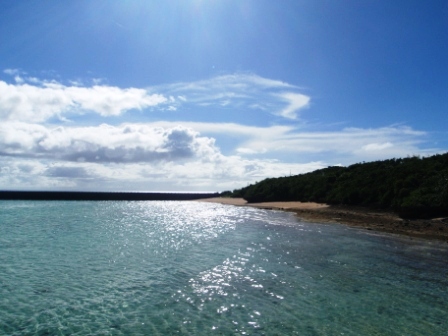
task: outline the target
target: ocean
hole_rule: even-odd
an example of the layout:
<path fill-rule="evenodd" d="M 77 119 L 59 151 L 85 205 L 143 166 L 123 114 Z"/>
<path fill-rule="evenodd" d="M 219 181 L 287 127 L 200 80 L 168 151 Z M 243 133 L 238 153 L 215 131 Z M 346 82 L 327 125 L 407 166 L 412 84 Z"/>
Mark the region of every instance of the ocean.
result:
<path fill-rule="evenodd" d="M 287 212 L 197 202 L 153 201 L 120 202 L 108 201 L 0 201 L 0 335 L 431 335 L 448 335 L 448 244 L 385 234 L 334 224 L 306 223 Z"/>

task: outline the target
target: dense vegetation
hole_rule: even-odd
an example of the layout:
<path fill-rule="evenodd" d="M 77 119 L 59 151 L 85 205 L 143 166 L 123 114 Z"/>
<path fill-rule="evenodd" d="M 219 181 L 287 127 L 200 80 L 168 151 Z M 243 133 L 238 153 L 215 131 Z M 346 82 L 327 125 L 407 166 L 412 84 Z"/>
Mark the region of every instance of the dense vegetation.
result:
<path fill-rule="evenodd" d="M 448 215 L 448 153 L 425 158 L 414 157 L 356 164 L 346 167 L 334 166 L 308 173 L 289 177 L 269 178 L 241 189 L 226 193 L 233 197 L 242 197 L 249 202 L 288 201 L 309 201 L 336 204 L 353 205 L 387 209 L 395 211 L 403 217 L 410 217 L 421 218 Z"/>

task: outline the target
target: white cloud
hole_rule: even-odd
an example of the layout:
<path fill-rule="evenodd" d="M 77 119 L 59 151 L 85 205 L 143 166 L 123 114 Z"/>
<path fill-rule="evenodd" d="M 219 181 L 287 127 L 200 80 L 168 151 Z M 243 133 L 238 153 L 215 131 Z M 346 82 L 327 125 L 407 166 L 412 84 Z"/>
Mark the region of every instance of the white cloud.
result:
<path fill-rule="evenodd" d="M 268 127 L 265 132 L 261 131 L 255 136 L 242 143 L 240 147 L 252 149 L 255 152 L 286 152 L 298 154 L 317 153 L 332 153 L 333 157 L 338 154 L 351 155 L 355 161 L 357 156 L 361 159 L 368 156 L 372 155 L 384 154 L 384 150 L 393 150 L 395 155 L 402 156 L 419 150 L 417 145 L 423 142 L 426 133 L 413 130 L 407 127 L 385 127 L 375 129 L 347 128 L 340 131 L 326 132 L 302 132 L 291 129 L 286 130 L 281 134 L 275 134 L 271 137 Z"/>
<path fill-rule="evenodd" d="M 237 153 L 244 155 L 248 155 L 247 154 L 251 155 L 258 154 L 262 154 L 267 152 L 268 151 L 264 148 L 257 150 L 249 148 L 241 147 L 240 147 L 236 149 Z"/>
<path fill-rule="evenodd" d="M 255 152 L 258 147 L 246 147 L 236 155 L 223 155 L 214 143 L 214 139 L 203 136 L 191 128 L 169 124 L 165 127 L 155 124 L 142 125 L 128 124 L 117 126 L 102 125 L 95 127 L 48 128 L 43 126 L 20 123 L 0 124 L 0 189 L 65 189 L 88 190 L 206 190 L 215 191 L 238 188 L 265 178 L 304 173 L 339 163 L 349 164 L 371 159 L 378 159 L 381 155 L 401 157 L 411 154 L 425 154 L 414 145 L 423 134 L 408 128 L 362 129 L 346 129 L 339 132 L 323 133 L 294 133 L 289 129 L 240 127 L 235 132 L 235 136 L 248 138 L 246 144 L 261 142 L 269 151 L 261 157 Z M 270 151 L 275 151 L 276 146 L 282 146 L 289 157 L 295 158 L 292 163 L 266 158 Z M 226 128 L 221 125 L 209 124 L 210 128 L 220 132 Z M 309 153 L 315 156 L 320 153 L 317 159 L 309 159 Z M 208 124 L 201 122 L 200 127 L 205 130 Z M 306 144 L 302 147 L 293 147 L 301 142 Z M 380 141 L 387 138 L 394 141 Z"/>
<path fill-rule="evenodd" d="M 174 127 L 178 125 L 181 125 L 185 127 L 191 128 L 205 134 L 221 134 L 232 137 L 268 137 L 269 139 L 284 135 L 284 134 L 294 131 L 294 127 L 290 126 L 275 125 L 266 127 L 242 125 L 243 124 L 219 122 L 215 123 L 200 122 L 178 121 L 173 122 L 167 121 L 159 121 L 146 124 L 155 127 Z"/>
<path fill-rule="evenodd" d="M 3 72 L 6 74 L 13 76 L 18 75 L 21 73 L 20 70 L 16 69 L 5 69 Z"/>
<path fill-rule="evenodd" d="M 220 190 L 236 188 L 269 177 L 302 173 L 324 167 L 325 163 L 318 161 L 307 163 L 284 163 L 276 160 L 250 159 L 236 155 L 224 156 L 215 145 L 214 139 L 202 136 L 190 127 L 183 125 L 168 124 L 165 128 L 159 124 L 125 124 L 118 126 L 103 125 L 88 127 L 51 127 L 20 122 L 5 122 L 0 125 L 0 160 L 1 168 L 0 189 L 60 189 L 93 190 Z M 233 125 L 235 136 L 255 136 L 262 128 Z M 213 128 L 217 132 L 224 133 L 228 125 L 192 123 L 188 126 L 197 126 L 202 129 Z M 288 129 L 281 127 L 264 130 L 265 134 L 279 134 Z"/>
<path fill-rule="evenodd" d="M 194 82 L 183 82 L 166 85 L 157 86 L 151 89 L 177 98 L 175 104 L 202 107 L 217 107 L 231 109 L 254 109 L 263 111 L 289 119 L 295 119 L 299 110 L 309 105 L 310 97 L 298 92 L 299 88 L 295 86 L 281 81 L 264 78 L 253 74 L 234 74 L 214 77 L 206 80 L 202 80 Z"/>
<path fill-rule="evenodd" d="M 218 76 L 210 79 L 193 82 L 182 82 L 145 88 L 121 88 L 113 86 L 103 85 L 94 80 L 94 85 L 86 86 L 79 80 L 70 81 L 68 86 L 54 80 L 42 80 L 15 69 L 6 69 L 5 73 L 14 77 L 15 83 L 0 82 L 0 120 L 32 121 L 39 122 L 47 121 L 54 117 L 64 120 L 64 115 L 77 114 L 89 112 L 96 113 L 103 117 L 118 116 L 129 110 L 142 110 L 152 107 L 159 106 L 159 111 L 177 111 L 182 106 L 191 111 L 200 108 L 217 108 L 231 110 L 256 110 L 290 119 L 295 119 L 299 110 L 309 105 L 310 97 L 300 93 L 298 87 L 281 81 L 264 78 L 253 74 L 238 74 Z"/>
<path fill-rule="evenodd" d="M 0 186 L 13 187 L 47 185 L 57 188 L 103 189 L 114 190 L 220 190 L 237 188 L 265 178 L 303 173 L 339 163 L 349 164 L 362 161 L 419 154 L 426 154 L 416 146 L 426 134 L 406 127 L 392 127 L 376 129 L 345 129 L 338 132 L 300 132 L 291 127 L 275 126 L 264 128 L 232 124 L 182 123 L 125 124 L 117 126 L 104 125 L 88 127 L 51 127 L 17 122 L 0 123 L 0 157 L 5 162 L 1 171 Z M 200 134 L 226 134 L 230 127 L 233 136 L 239 139 L 240 146 L 235 148 L 235 155 L 223 155 L 215 143 L 215 139 Z M 267 158 L 271 152 L 276 158 L 282 153 L 295 160 L 287 162 Z"/>
<path fill-rule="evenodd" d="M 304 164 L 288 164 L 273 160 L 250 160 L 235 156 L 217 156 L 212 160 L 205 161 L 199 160 L 181 162 L 165 161 L 152 164 L 132 163 L 101 164 L 89 162 L 56 162 L 44 159 L 34 160 L 23 158 L 0 157 L 0 189 L 19 189 L 48 190 L 52 189 L 73 190 L 99 190 L 164 191 L 219 191 L 243 187 L 267 177 L 276 177 L 304 173 L 325 167 L 325 163 L 316 161 Z"/>
<path fill-rule="evenodd" d="M 372 143 L 362 146 L 362 149 L 366 151 L 380 151 L 393 146 L 393 144 L 389 142 L 384 142 L 386 143 Z"/>
<path fill-rule="evenodd" d="M 168 89 L 174 92 L 189 92 L 194 93 L 201 92 L 219 92 L 223 93 L 228 92 L 230 93 L 235 92 L 251 92 L 252 90 L 257 91 L 261 89 L 287 89 L 298 88 L 293 85 L 281 81 L 264 78 L 254 74 L 235 73 L 237 74 L 233 74 L 223 75 L 204 80 L 201 80 L 193 82 L 181 82 L 160 86 L 158 87 Z"/>
<path fill-rule="evenodd" d="M 59 127 L 51 129 L 44 126 L 17 122 L 8 122 L 0 124 L 0 154 L 9 156 L 43 158 L 58 160 L 81 162 L 143 162 L 174 161 L 192 159 L 201 159 L 208 160 L 218 153 L 213 139 L 202 137 L 196 131 L 180 126 L 167 129 L 135 124 L 122 125 L 117 127 L 103 124 L 95 127 Z"/>
<path fill-rule="evenodd" d="M 277 95 L 281 98 L 285 100 L 288 104 L 285 108 L 278 112 L 278 114 L 286 118 L 291 119 L 296 119 L 298 110 L 308 106 L 310 101 L 310 97 L 297 93 L 287 92 Z"/>
<path fill-rule="evenodd" d="M 423 154 L 427 152 L 418 148 L 427 138 L 427 133 L 414 130 L 409 127 L 392 126 L 372 129 L 358 128 L 346 128 L 341 130 L 324 132 L 320 131 L 303 131 L 294 127 L 277 125 L 265 127 L 250 126 L 232 123 L 177 122 L 165 122 L 147 124 L 153 127 L 172 127 L 179 125 L 197 130 L 204 135 L 211 136 L 218 135 L 239 140 L 235 152 L 242 155 L 277 155 L 281 154 L 299 156 L 302 160 L 310 155 L 320 156 L 328 161 L 335 157 L 342 156 L 349 162 L 356 162 L 380 159 L 390 157 L 403 157 L 414 154 Z"/>
<path fill-rule="evenodd" d="M 13 120 L 43 122 L 54 116 L 60 116 L 65 113 L 82 113 L 89 111 L 97 113 L 103 116 L 115 116 L 132 109 L 138 109 L 140 110 L 166 102 L 166 98 L 159 94 L 150 94 L 144 89 L 131 88 L 123 89 L 111 86 L 101 86 L 97 85 L 90 87 L 66 86 L 56 82 L 46 82 L 41 85 L 25 83 L 9 84 L 0 80 L 0 120 Z"/>

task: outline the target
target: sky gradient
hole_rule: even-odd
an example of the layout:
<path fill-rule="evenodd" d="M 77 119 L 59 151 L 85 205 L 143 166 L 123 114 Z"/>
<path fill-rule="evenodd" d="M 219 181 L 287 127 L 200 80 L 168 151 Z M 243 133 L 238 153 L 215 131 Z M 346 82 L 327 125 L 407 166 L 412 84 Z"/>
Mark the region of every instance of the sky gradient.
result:
<path fill-rule="evenodd" d="M 242 187 L 265 178 L 298 174 L 329 166 L 416 155 L 426 156 L 447 151 L 448 77 L 448 1 L 305 0 L 279 1 L 256 0 L 114 1 L 55 0 L 33 1 L 2 1 L 0 10 L 0 190 L 201 191 L 221 191 Z"/>

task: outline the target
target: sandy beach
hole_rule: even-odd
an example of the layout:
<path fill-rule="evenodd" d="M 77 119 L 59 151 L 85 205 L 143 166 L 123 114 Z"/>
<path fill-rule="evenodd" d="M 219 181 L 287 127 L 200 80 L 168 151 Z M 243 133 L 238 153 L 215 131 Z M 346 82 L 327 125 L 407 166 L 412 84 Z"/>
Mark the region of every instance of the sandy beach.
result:
<path fill-rule="evenodd" d="M 373 210 L 359 207 L 337 206 L 308 202 L 277 202 L 255 203 L 247 203 L 244 199 L 238 198 L 207 198 L 199 201 L 218 203 L 239 206 L 248 206 L 266 209 L 282 210 L 295 212 L 299 218 L 309 222 L 332 223 L 338 223 L 363 228 L 367 230 L 372 230 L 404 235 L 421 238 L 442 240 L 448 243 L 448 218 L 439 218 L 424 220 L 420 219 L 412 220 L 402 219 L 392 212 Z"/>

